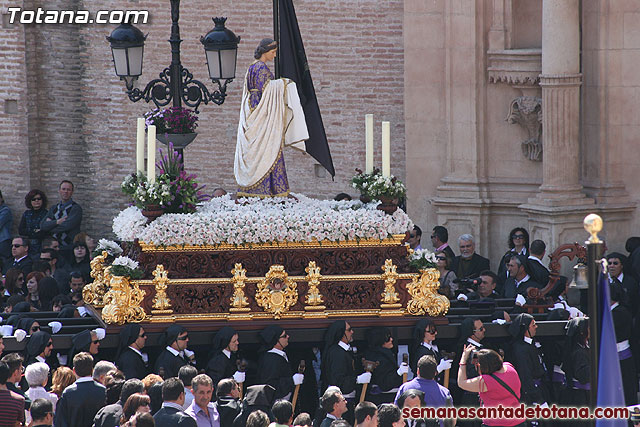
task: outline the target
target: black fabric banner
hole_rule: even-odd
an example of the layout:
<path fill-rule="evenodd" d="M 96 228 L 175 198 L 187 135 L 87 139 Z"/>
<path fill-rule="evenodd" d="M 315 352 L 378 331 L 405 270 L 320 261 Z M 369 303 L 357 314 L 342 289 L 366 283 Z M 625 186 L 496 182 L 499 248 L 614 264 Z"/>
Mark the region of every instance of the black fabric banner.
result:
<path fill-rule="evenodd" d="M 278 58 L 280 77 L 286 77 L 296 82 L 302 107 L 304 111 L 309 134 L 309 138 L 306 142 L 306 152 L 314 158 L 334 177 L 335 172 L 312 80 L 292 0 L 278 0 L 279 42 L 277 58 Z"/>

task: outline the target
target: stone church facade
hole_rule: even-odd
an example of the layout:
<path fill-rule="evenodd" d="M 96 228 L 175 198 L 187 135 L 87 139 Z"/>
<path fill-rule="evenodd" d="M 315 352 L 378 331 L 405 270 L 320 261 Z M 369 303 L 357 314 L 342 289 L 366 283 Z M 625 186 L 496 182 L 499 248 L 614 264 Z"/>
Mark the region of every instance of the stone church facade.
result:
<path fill-rule="evenodd" d="M 380 148 L 380 120 L 392 122 L 392 173 L 408 183 L 408 213 L 424 231 L 423 246 L 428 246 L 430 228 L 439 223 L 448 227 L 452 238 L 469 231 L 478 237 L 478 252 L 489 256 L 495 264 L 505 250 L 508 230 L 524 225 L 534 238 L 542 238 L 551 246 L 586 239 L 581 223 L 585 213 L 598 212 L 605 218 L 605 235 L 611 249 L 623 249 L 624 241 L 640 224 L 636 208 L 640 187 L 636 185 L 640 151 L 636 149 L 640 122 L 634 103 L 640 92 L 640 6 L 633 0 L 476 0 L 294 0 L 336 171 L 335 181 L 308 156 L 289 150 L 285 155 L 292 190 L 325 199 L 343 191 L 354 194 L 348 183 L 356 167 L 364 167 L 364 114 L 374 113 L 376 146 Z M 111 218 L 127 204 L 118 184 L 135 166 L 135 120 L 153 105 L 130 102 L 114 73 L 107 36 L 115 25 L 22 25 L 9 23 L 8 7 L 79 10 L 150 10 L 150 22 L 138 26 L 147 35 L 140 88 L 169 65 L 169 2 L 146 1 L 44 0 L 1 1 L 0 53 L 3 57 L 0 80 L 1 188 L 17 222 L 24 208 L 23 197 L 32 188 L 42 188 L 55 203 L 58 181 L 69 178 L 77 185 L 74 197 L 85 208 L 84 228 L 94 236 L 109 236 Z M 227 26 L 241 37 L 235 81 L 230 84 L 226 102 L 221 106 L 202 105 L 197 140 L 185 150 L 186 168 L 208 186 L 234 190 L 233 159 L 243 76 L 259 40 L 272 34 L 271 1 L 197 0 L 181 2 L 182 64 L 210 87 L 200 37 L 213 27 L 211 16 L 228 16 Z"/>

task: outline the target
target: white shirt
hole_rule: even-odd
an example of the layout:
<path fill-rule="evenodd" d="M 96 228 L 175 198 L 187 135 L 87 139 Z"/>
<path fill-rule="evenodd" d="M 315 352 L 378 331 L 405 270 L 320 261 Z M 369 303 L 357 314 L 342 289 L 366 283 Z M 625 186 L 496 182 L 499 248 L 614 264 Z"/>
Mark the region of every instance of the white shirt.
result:
<path fill-rule="evenodd" d="M 181 356 L 181 352 L 180 352 L 176 350 L 172 347 L 171 346 L 167 346 L 166 349 L 167 350 L 172 354 L 175 356 Z"/>
<path fill-rule="evenodd" d="M 437 352 L 439 351 L 437 345 L 433 344 L 429 344 L 429 343 L 423 341 L 422 346 L 433 351 Z"/>
<path fill-rule="evenodd" d="M 36 399 L 41 398 L 51 401 L 55 412 L 56 402 L 57 404 L 58 399 L 57 395 L 47 392 L 43 387 L 39 386 L 40 387 L 30 387 L 25 394 L 32 402 Z M 25 411 L 26 413 L 27 425 L 31 423 L 32 419 L 29 411 Z"/>
<path fill-rule="evenodd" d="M 163 402 L 162 405 L 162 407 L 170 407 L 176 409 L 177 409 L 182 412 L 184 412 L 184 411 L 183 407 L 178 404 L 174 402 Z"/>
<path fill-rule="evenodd" d="M 35 357 L 38 362 L 46 363 L 45 357 L 44 359 L 43 357 L 39 355 Z"/>
<path fill-rule="evenodd" d="M 146 364 L 148 361 L 148 355 L 146 354 L 141 353 L 139 350 L 131 346 L 128 346 L 129 350 L 130 349 L 139 355 Z"/>
<path fill-rule="evenodd" d="M 478 348 L 481 348 L 482 346 L 483 345 L 470 338 L 468 338 L 467 341 L 468 342 Z"/>
<path fill-rule="evenodd" d="M 20 263 L 19 262 L 24 259 L 29 255 L 26 255 L 24 256 L 19 259 L 14 259 L 15 264 L 16 263 Z"/>
<path fill-rule="evenodd" d="M 520 284 L 521 283 L 525 282 L 530 279 L 530 276 L 527 274 L 523 279 L 519 281 L 517 280 L 515 281 L 516 285 L 516 289 Z"/>
<path fill-rule="evenodd" d="M 222 352 L 229 360 L 231 357 L 231 352 L 229 350 L 223 349 Z"/>
<path fill-rule="evenodd" d="M 610 310 L 612 310 L 619 306 L 619 302 L 615 302 L 617 303 L 612 304 L 610 308 Z"/>
<path fill-rule="evenodd" d="M 528 337 L 524 336 L 526 337 L 523 337 L 524 341 L 529 344 L 532 344 L 533 341 L 532 338 Z"/>
<path fill-rule="evenodd" d="M 267 352 L 269 353 L 273 353 L 278 355 L 284 358 L 288 363 L 288 358 L 285 352 L 281 350 L 274 348 L 272 348 L 272 349 Z"/>
<path fill-rule="evenodd" d="M 619 280 L 621 284 L 622 282 L 624 277 L 624 273 L 621 273 L 617 278 L 618 282 Z M 609 273 L 609 281 L 612 282 L 613 282 L 614 278 Z"/>
<path fill-rule="evenodd" d="M 528 259 L 537 261 L 540 265 L 542 265 L 548 272 L 548 269 L 539 258 L 538 258 L 533 255 L 529 255 L 528 258 Z"/>
<path fill-rule="evenodd" d="M 338 344 L 341 347 L 346 351 L 351 351 L 351 346 L 343 341 L 339 341 Z"/>
<path fill-rule="evenodd" d="M 77 378 L 75 382 L 77 383 L 86 382 L 92 382 L 94 381 L 93 377 L 89 376 L 85 377 L 81 377 Z"/>

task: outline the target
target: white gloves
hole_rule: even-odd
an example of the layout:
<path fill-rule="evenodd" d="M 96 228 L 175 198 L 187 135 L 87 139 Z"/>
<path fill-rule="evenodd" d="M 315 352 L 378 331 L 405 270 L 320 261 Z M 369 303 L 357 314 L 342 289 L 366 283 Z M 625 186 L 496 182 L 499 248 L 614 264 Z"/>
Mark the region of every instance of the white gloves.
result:
<path fill-rule="evenodd" d="M 491 322 L 493 323 L 500 324 L 500 325 L 504 325 L 506 322 L 507 324 L 506 320 L 502 319 L 495 319 Z"/>
<path fill-rule="evenodd" d="M 106 334 L 106 330 L 103 328 L 97 328 L 91 331 L 96 334 L 98 340 L 101 340 L 105 338 Z"/>
<path fill-rule="evenodd" d="M 62 328 L 62 324 L 60 322 L 56 321 L 53 321 L 48 323 L 48 326 L 51 327 L 52 331 L 53 335 L 54 334 L 58 333 L 61 329 Z M 98 337 L 99 341 L 101 338 Z M 102 329 L 103 331 L 105 330 L 103 329 Z"/>
<path fill-rule="evenodd" d="M 57 353 L 56 356 L 58 360 L 61 365 L 65 366 L 67 365 L 68 357 L 66 354 L 63 354 Z"/>
<path fill-rule="evenodd" d="M 17 342 L 21 342 L 26 338 L 27 334 L 27 332 L 21 329 L 16 329 L 13 334 L 14 337 L 16 338 Z"/>
<path fill-rule="evenodd" d="M 3 325 L 1 326 L 0 327 L 0 335 L 4 337 L 7 337 L 12 336 L 13 332 L 13 327 L 10 325 Z"/>
<path fill-rule="evenodd" d="M 183 351 L 186 357 L 190 359 L 192 359 L 195 353 L 193 351 L 186 349 L 183 350 Z"/>
<path fill-rule="evenodd" d="M 356 381 L 357 384 L 366 384 L 370 383 L 372 375 L 370 372 L 365 372 L 357 376 Z"/>
<path fill-rule="evenodd" d="M 400 376 L 404 374 L 407 374 L 409 369 L 408 364 L 403 362 L 399 367 L 397 370 L 397 374 Z"/>
<path fill-rule="evenodd" d="M 233 375 L 233 379 L 238 383 L 244 383 L 245 381 L 246 376 L 245 372 L 236 371 Z"/>
<path fill-rule="evenodd" d="M 526 304 L 526 300 L 524 296 L 520 294 L 518 294 L 515 300 L 515 303 L 518 305 L 523 306 Z"/>
<path fill-rule="evenodd" d="M 569 307 L 568 310 L 570 314 L 570 319 L 581 317 L 585 317 L 583 313 L 578 309 L 574 307 Z"/>
<path fill-rule="evenodd" d="M 463 301 L 467 301 L 468 299 L 468 297 L 464 294 L 462 293 L 458 295 L 457 300 Z"/>
<path fill-rule="evenodd" d="M 297 373 L 292 376 L 292 377 L 294 385 L 301 385 L 303 382 L 304 378 L 304 374 Z"/>
<path fill-rule="evenodd" d="M 450 369 L 452 365 L 452 360 L 446 359 L 442 359 L 437 366 L 437 372 L 440 373 L 445 370 L 448 369 Z"/>

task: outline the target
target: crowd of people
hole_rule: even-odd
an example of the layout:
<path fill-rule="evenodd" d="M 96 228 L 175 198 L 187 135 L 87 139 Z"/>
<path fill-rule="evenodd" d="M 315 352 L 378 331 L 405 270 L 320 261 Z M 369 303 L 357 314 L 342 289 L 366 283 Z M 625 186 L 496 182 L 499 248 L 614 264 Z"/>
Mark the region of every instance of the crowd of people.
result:
<path fill-rule="evenodd" d="M 406 408 L 461 406 L 472 407 L 518 407 L 521 401 L 527 404 L 584 406 L 588 403 L 589 377 L 589 332 L 587 318 L 578 316 L 568 321 L 565 340 L 538 339 L 536 320 L 526 312 L 513 315 L 507 327 L 512 339 L 508 341 L 485 339 L 485 325 L 479 318 L 467 318 L 460 326 L 460 337 L 453 355 L 437 344 L 437 327 L 431 319 L 419 319 L 414 328 L 408 362 L 398 361 L 393 335 L 387 327 L 374 327 L 366 332 L 365 351 L 358 351 L 353 345 L 354 330 L 348 321 L 335 320 L 326 331 L 324 346 L 311 354 L 307 369 L 294 371 L 295 362 L 307 357 L 299 348 L 289 349 L 289 333 L 276 323 L 267 327 L 259 333 L 262 345 L 256 361 L 244 359 L 238 333 L 230 327 L 222 327 L 214 336 L 208 360 L 199 360 L 189 348 L 189 331 L 181 325 L 169 325 L 162 338 L 165 346 L 154 359 L 146 354 L 146 331 L 138 324 L 127 324 L 120 332 L 117 355 L 108 361 L 100 352 L 98 331 L 87 331 L 72 353 L 65 367 L 55 355 L 51 334 L 40 329 L 28 335 L 26 354 L 7 353 L 0 360 L 0 425 L 42 425 L 90 427 L 141 426 L 322 426 L 420 426 L 470 425 L 509 426 L 524 425 L 524 419 L 404 419 L 401 411 Z M 551 312 L 550 318 L 568 319 L 570 315 L 566 309 L 558 307 Z M 624 357 L 624 349 L 619 360 L 626 374 L 633 359 Z M 611 284 L 616 300 L 624 294 L 621 285 Z M 315 402 L 306 408 L 303 400 Z"/>
<path fill-rule="evenodd" d="M 555 403 L 576 406 L 587 404 L 590 385 L 588 323 L 579 307 L 570 306 L 565 295 L 566 279 L 549 293 L 555 304 L 548 313 L 547 320 L 568 320 L 565 339 L 538 338 L 536 319 L 523 309 L 529 287 L 544 288 L 551 274 L 543 262 L 547 247 L 541 239 L 530 242 L 527 230 L 518 226 L 509 233 L 507 250 L 494 274 L 489 260 L 475 252 L 475 237 L 465 233 L 458 238 L 459 256 L 448 243 L 448 230 L 441 226 L 434 227 L 430 236 L 440 273 L 440 293 L 458 301 L 486 301 L 511 298 L 517 302 L 512 311 L 495 313 L 493 321 L 507 326 L 511 339 L 485 339 L 484 318 L 470 316 L 461 323 L 459 342 L 437 341 L 438 326 L 430 319 L 418 319 L 408 351 L 408 362 L 401 361 L 393 334 L 387 327 L 369 328 L 359 349 L 353 346 L 354 330 L 346 320 L 335 321 L 325 332 L 324 344 L 311 347 L 289 345 L 290 334 L 276 323 L 260 331 L 261 349 L 239 343 L 239 334 L 229 326 L 216 331 L 207 355 L 189 348 L 189 331 L 181 325 L 169 325 L 162 339 L 163 348 L 147 349 L 145 330 L 138 324 L 128 324 L 121 330 L 116 354 L 100 351 L 104 329 L 85 330 L 72 336 L 72 350 L 63 354 L 54 349 L 52 337 L 60 323 L 41 324 L 29 314 L 36 311 L 58 312 L 60 318 L 86 316 L 81 289 L 90 279 L 90 261 L 95 244 L 81 229 L 82 208 L 72 200 L 73 184 L 64 180 L 59 187 L 60 202 L 47 210 L 47 196 L 37 189 L 27 193 L 18 236 L 11 235 L 11 214 L 0 196 L 0 245 L 4 287 L 0 301 L 7 316 L 3 318 L 0 335 L 27 340 L 24 354 L 6 353 L 0 337 L 0 425 L 111 426 L 265 426 L 269 425 L 362 426 L 404 426 L 401 409 L 414 407 L 481 406 Z M 640 365 L 638 315 L 640 263 L 640 237 L 627 240 L 628 256 L 615 252 L 607 254 L 613 317 L 627 405 L 637 404 L 638 384 L 637 370 Z M 419 419 L 405 421 L 412 427 L 437 425 L 518 426 L 525 420 L 485 420 Z M 407 240 L 412 249 L 421 249 L 422 230 L 416 226 Z"/>

